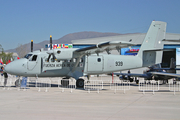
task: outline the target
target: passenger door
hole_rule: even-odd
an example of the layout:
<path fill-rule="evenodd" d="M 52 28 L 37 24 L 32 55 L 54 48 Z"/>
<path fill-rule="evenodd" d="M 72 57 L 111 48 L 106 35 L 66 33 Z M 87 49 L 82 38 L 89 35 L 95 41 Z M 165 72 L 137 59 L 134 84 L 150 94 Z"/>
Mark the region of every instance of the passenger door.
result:
<path fill-rule="evenodd" d="M 88 56 L 88 65 L 87 69 L 88 67 L 88 72 L 94 72 L 99 71 L 103 71 L 103 67 L 104 61 L 103 60 L 103 56 Z"/>

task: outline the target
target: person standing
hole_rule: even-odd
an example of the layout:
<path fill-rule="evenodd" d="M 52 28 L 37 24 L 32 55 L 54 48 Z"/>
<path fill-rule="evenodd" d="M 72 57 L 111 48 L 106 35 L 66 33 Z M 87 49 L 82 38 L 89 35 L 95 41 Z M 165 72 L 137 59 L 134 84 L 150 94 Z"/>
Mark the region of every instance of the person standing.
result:
<path fill-rule="evenodd" d="M 1 67 L 4 77 L 4 88 L 6 86 L 8 77 L 7 73 L 4 71 L 4 67 Z"/>

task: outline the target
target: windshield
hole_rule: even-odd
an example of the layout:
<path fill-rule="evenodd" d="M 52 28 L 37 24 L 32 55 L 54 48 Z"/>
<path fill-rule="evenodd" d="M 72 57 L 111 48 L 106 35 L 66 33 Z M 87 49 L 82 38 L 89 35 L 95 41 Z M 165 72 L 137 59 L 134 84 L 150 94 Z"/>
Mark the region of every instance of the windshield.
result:
<path fill-rule="evenodd" d="M 33 54 L 28 54 L 24 56 L 24 58 L 29 59 L 32 55 Z"/>

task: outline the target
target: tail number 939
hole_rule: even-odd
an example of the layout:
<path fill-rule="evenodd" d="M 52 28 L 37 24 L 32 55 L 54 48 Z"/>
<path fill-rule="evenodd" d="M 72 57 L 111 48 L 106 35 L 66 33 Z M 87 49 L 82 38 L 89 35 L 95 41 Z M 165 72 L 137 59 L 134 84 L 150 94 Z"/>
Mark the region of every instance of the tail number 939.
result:
<path fill-rule="evenodd" d="M 123 66 L 123 62 L 121 61 L 116 61 L 115 64 L 117 66 Z"/>

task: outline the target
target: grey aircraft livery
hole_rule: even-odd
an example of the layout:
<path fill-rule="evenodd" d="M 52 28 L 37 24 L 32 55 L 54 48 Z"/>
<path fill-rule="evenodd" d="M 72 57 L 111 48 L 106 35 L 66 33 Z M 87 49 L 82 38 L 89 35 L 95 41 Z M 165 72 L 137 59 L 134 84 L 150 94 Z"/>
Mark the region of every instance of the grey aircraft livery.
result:
<path fill-rule="evenodd" d="M 118 71 L 138 68 L 142 67 L 146 67 L 154 64 L 161 63 L 162 59 L 162 51 L 158 50 L 162 50 L 164 45 L 162 41 L 165 37 L 166 29 L 166 22 L 156 21 L 152 21 L 152 22 L 146 35 L 139 51 L 136 56 L 114 55 L 109 52 L 115 49 L 119 51 L 121 48 L 135 45 L 131 39 L 129 42 L 119 41 L 112 41 L 96 44 L 96 45 L 84 48 L 68 48 L 70 49 L 62 48 L 54 49 L 46 51 L 43 50 L 30 52 L 23 58 L 14 61 L 5 66 L 5 70 L 7 73 L 19 76 L 36 77 L 63 77 L 66 79 L 72 78 L 76 79 L 76 83 L 77 87 L 84 87 L 84 80 L 79 77 L 83 77 L 81 76 L 97 75 L 106 73 L 110 73 Z M 108 54 L 103 54 L 104 50 Z M 64 84 L 67 85 L 68 83 Z"/>

